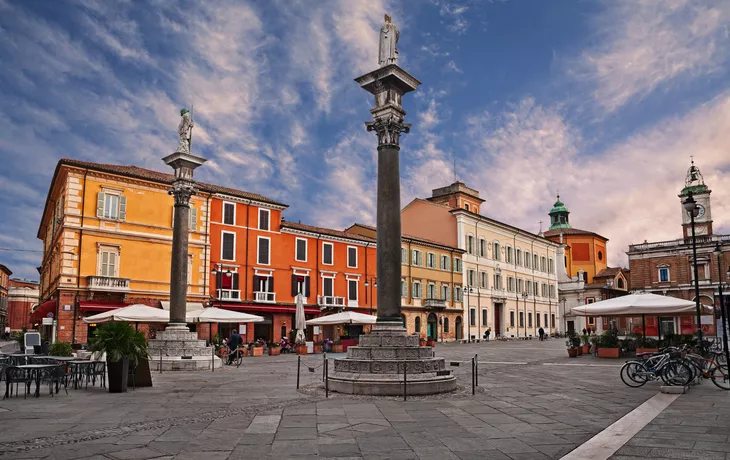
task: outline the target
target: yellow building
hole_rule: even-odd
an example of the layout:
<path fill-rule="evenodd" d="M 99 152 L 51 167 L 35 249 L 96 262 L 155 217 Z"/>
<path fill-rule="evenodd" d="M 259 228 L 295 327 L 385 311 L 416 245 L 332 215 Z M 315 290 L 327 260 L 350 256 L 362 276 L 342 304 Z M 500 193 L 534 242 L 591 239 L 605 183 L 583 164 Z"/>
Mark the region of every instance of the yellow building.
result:
<path fill-rule="evenodd" d="M 463 250 L 433 241 L 408 235 L 401 235 L 402 255 L 401 305 L 404 324 L 409 334 L 417 334 L 423 338 L 429 338 L 439 341 L 463 340 L 462 292 L 463 274 Z M 376 228 L 361 224 L 355 224 L 345 231 L 376 238 Z"/>
<path fill-rule="evenodd" d="M 569 212 L 558 196 L 556 201 L 549 214 L 551 219 L 550 229 L 543 233 L 545 237 L 551 240 L 565 245 L 565 265 L 568 276 L 575 277 L 582 273 L 583 281 L 587 283 L 594 283 L 594 279 L 600 272 L 608 267 L 606 250 L 608 239 L 593 232 L 583 230 L 572 227 L 569 222 Z"/>

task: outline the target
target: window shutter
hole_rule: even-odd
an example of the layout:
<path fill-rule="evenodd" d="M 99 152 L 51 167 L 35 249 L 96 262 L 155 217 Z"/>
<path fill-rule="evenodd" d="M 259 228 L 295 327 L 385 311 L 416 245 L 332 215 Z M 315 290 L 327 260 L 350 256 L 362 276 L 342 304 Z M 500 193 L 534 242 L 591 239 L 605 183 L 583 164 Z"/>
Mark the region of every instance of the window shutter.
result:
<path fill-rule="evenodd" d="M 417 265 L 418 264 L 420 266 L 423 264 L 422 253 L 420 252 L 417 253 L 418 259 Z"/>
<path fill-rule="evenodd" d="M 198 223 L 197 214 L 197 209 L 191 207 L 190 210 L 190 220 L 189 227 L 190 225 L 189 231 L 197 231 L 197 221 Z"/>
<path fill-rule="evenodd" d="M 268 291 L 266 292 L 275 292 L 274 289 L 274 277 L 272 276 L 270 276 L 268 280 Z"/>
<path fill-rule="evenodd" d="M 119 220 L 126 220 L 126 207 L 127 197 L 123 196 L 120 196 L 119 200 L 119 212 L 118 216 Z"/>
<path fill-rule="evenodd" d="M 296 296 L 298 293 L 297 285 L 298 283 L 298 279 L 297 275 L 293 274 L 292 275 L 291 284 L 292 292 L 292 296 Z"/>
<path fill-rule="evenodd" d="M 412 285 L 412 297 L 415 298 L 417 297 L 417 285 L 418 284 L 414 283 Z"/>
<path fill-rule="evenodd" d="M 175 207 L 173 204 L 172 209 L 172 216 L 171 227 L 175 228 L 174 227 L 175 211 Z"/>
<path fill-rule="evenodd" d="M 239 290 L 239 274 L 237 273 L 233 273 L 232 276 L 232 290 Z"/>
<path fill-rule="evenodd" d="M 412 263 L 413 265 L 417 265 L 417 252 L 416 250 L 412 250 Z"/>
<path fill-rule="evenodd" d="M 104 209 L 105 193 L 100 191 L 97 195 L 97 206 L 96 215 L 98 218 L 102 218 Z"/>
<path fill-rule="evenodd" d="M 305 278 L 305 294 L 304 292 L 305 297 L 309 297 L 310 295 L 310 277 L 308 276 L 306 277 Z"/>
<path fill-rule="evenodd" d="M 258 292 L 259 288 L 259 276 L 255 275 L 253 277 L 253 292 Z"/>

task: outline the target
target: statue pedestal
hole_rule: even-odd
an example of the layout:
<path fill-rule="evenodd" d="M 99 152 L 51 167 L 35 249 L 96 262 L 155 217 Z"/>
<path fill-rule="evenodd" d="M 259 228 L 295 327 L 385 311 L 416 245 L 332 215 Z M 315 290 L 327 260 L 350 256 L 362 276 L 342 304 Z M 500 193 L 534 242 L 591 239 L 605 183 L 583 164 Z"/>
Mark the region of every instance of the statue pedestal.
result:
<path fill-rule="evenodd" d="M 217 369 L 223 365 L 221 359 L 213 356 L 213 347 L 207 347 L 204 340 L 199 340 L 196 332 L 190 332 L 186 326 L 171 326 L 167 327 L 165 331 L 158 332 L 156 338 L 148 341 L 148 348 L 150 359 L 150 366 L 152 371 L 160 371 L 160 365 L 163 371 L 211 371 L 211 362 Z"/>
<path fill-rule="evenodd" d="M 334 372 L 329 375 L 329 389 L 341 393 L 365 395 L 395 396 L 404 394 L 404 372 L 407 372 L 406 385 L 407 395 L 426 395 L 454 391 L 456 387 L 456 378 L 445 367 L 445 359 L 434 357 L 433 347 L 419 347 L 419 338 L 415 335 L 408 335 L 400 323 L 393 324 L 377 324 L 370 334 L 360 336 L 360 345 L 347 348 L 348 357 L 335 360 Z"/>

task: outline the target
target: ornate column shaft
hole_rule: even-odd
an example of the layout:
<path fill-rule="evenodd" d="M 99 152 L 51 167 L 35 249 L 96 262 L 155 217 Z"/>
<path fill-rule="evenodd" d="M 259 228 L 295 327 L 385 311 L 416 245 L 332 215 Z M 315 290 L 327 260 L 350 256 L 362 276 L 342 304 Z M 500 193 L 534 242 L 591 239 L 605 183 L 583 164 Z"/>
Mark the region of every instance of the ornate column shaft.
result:
<path fill-rule="evenodd" d="M 189 232 L 190 200 L 192 195 L 197 193 L 193 182 L 185 179 L 176 179 L 169 190 L 170 194 L 174 196 L 175 204 L 175 211 L 173 227 L 173 233 L 170 286 L 170 326 L 186 326 L 187 289 L 188 283 L 188 254 Z"/>

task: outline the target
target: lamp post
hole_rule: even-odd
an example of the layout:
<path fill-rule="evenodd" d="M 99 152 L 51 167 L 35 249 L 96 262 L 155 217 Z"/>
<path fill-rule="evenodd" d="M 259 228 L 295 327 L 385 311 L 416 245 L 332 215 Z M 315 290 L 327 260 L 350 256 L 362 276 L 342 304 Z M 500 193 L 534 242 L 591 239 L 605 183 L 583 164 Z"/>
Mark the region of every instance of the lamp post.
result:
<path fill-rule="evenodd" d="M 698 341 L 701 352 L 704 352 L 704 347 L 702 330 L 701 325 L 701 310 L 698 272 L 695 229 L 695 218 L 699 212 L 696 202 L 691 191 L 690 191 L 683 205 L 690 217 L 691 221 L 692 246 L 693 256 L 693 265 L 694 281 L 695 295 Z"/>
<path fill-rule="evenodd" d="M 528 293 L 525 291 L 522 292 L 522 296 L 525 306 L 523 320 L 524 321 L 526 320 L 524 316 L 526 316 L 527 310 L 527 301 Z M 527 326 L 525 321 L 524 325 L 525 329 L 525 333 L 524 337 L 527 338 Z M 518 332 L 517 336 L 519 337 L 519 322 L 518 324 L 517 332 Z M 518 306 L 518 316 L 519 314 L 519 304 Z M 518 320 L 519 321 L 519 317 Z"/>
<path fill-rule="evenodd" d="M 469 286 L 463 290 L 466 292 L 467 303 L 468 325 L 468 343 L 471 343 L 471 324 L 472 320 L 470 300 L 470 294 L 474 290 Z"/>
<path fill-rule="evenodd" d="M 373 299 L 374 299 L 372 291 L 373 287 L 377 288 L 377 278 L 373 277 L 373 278 L 366 279 L 364 285 L 366 288 L 366 298 L 368 294 L 368 287 L 370 291 L 369 301 L 370 309 L 370 313 L 372 316 L 373 310 Z"/>
<path fill-rule="evenodd" d="M 563 297 L 559 300 L 561 301 L 563 305 L 562 316 L 565 322 L 565 327 L 564 332 L 568 333 L 567 332 L 567 320 L 565 319 L 566 315 L 566 310 L 565 312 L 566 304 L 567 300 L 566 297 Z"/>
<path fill-rule="evenodd" d="M 214 268 L 211 270 L 211 274 L 216 277 L 216 291 L 222 291 L 222 276 L 224 275 L 229 278 L 232 277 L 232 273 L 229 268 L 223 271 L 219 264 L 218 269 Z M 219 304 L 219 308 L 222 308 L 222 292 L 219 292 L 217 296 L 218 302 Z"/>
<path fill-rule="evenodd" d="M 722 283 L 722 249 L 719 241 L 713 251 L 717 258 L 718 268 L 718 285 L 720 305 L 722 323 L 723 339 L 723 347 L 725 352 L 726 364 L 730 366 L 730 349 L 728 346 L 728 340 L 726 326 L 726 312 L 723 294 Z"/>

